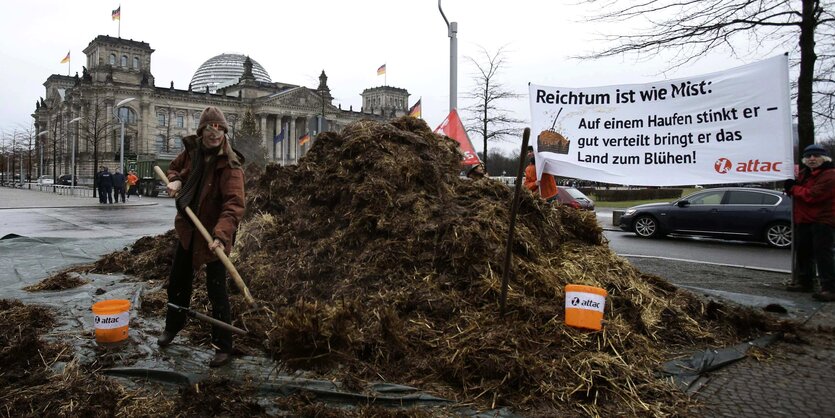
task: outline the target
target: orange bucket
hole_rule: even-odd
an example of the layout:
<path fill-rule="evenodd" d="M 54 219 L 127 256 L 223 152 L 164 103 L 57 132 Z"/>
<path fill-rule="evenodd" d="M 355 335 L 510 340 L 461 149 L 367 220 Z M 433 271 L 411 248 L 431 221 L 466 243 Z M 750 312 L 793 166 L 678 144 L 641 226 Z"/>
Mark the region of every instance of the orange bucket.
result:
<path fill-rule="evenodd" d="M 126 300 L 104 300 L 93 305 L 92 309 L 94 316 L 96 342 L 100 343 L 113 343 L 122 341 L 126 339 L 128 335 L 130 301 Z"/>
<path fill-rule="evenodd" d="M 595 330 L 601 330 L 606 298 L 607 294 L 606 290 L 601 288 L 582 285 L 566 285 L 565 290 L 565 323 L 570 326 Z"/>

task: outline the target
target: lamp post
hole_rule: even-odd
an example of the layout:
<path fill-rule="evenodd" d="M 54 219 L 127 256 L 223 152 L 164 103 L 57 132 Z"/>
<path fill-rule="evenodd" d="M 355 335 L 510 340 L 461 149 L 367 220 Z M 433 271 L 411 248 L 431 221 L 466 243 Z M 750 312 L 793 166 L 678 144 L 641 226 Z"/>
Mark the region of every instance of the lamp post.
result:
<path fill-rule="evenodd" d="M 125 121 L 120 117 L 118 113 L 120 108 L 126 104 L 137 99 L 130 97 L 118 102 L 114 108 L 114 115 L 119 121 L 121 126 L 120 143 L 120 165 L 119 169 L 124 173 L 124 131 Z"/>
<path fill-rule="evenodd" d="M 443 12 L 441 5 L 441 0 L 438 0 L 438 4 L 439 10 L 448 27 L 448 36 L 450 39 L 450 95 L 449 102 L 450 112 L 457 108 L 457 31 L 457 22 L 449 22 Z"/>
<path fill-rule="evenodd" d="M 76 148 L 77 134 L 72 136 L 71 157 L 71 187 L 76 186 L 76 163 L 75 159 L 76 153 Z M 70 125 L 81 120 L 83 117 L 78 117 L 71 120 L 67 125 Z"/>
<path fill-rule="evenodd" d="M 45 130 L 36 134 L 36 139 L 39 144 L 39 157 L 38 174 L 38 178 L 44 175 L 43 164 L 43 149 L 44 146 L 40 139 L 37 139 L 49 132 Z"/>

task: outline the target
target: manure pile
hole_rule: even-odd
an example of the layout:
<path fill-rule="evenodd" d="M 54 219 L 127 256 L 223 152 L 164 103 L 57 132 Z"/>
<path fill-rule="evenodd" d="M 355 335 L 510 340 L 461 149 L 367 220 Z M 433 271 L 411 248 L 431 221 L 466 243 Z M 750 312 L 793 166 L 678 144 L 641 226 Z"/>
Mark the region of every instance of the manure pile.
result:
<path fill-rule="evenodd" d="M 681 395 L 654 375 L 660 363 L 681 348 L 730 343 L 768 326 L 762 316 L 702 301 L 658 278 L 644 275 L 609 249 L 593 213 L 547 205 L 529 193 L 522 195 L 513 249 L 514 259 L 505 319 L 497 315 L 512 190 L 496 181 L 459 179 L 460 158 L 455 142 L 436 137 L 422 120 L 405 117 L 386 123 L 362 121 L 351 124 L 340 133 L 324 132 L 297 166 L 272 166 L 247 184 L 247 217 L 240 229 L 235 249 L 236 264 L 255 298 L 272 309 L 269 315 L 244 315 L 237 323 L 250 329 L 268 352 L 288 365 L 313 371 L 322 377 L 349 382 L 382 380 L 413 385 L 445 397 L 483 407 L 511 406 L 515 410 L 547 415 L 555 412 L 612 415 L 678 414 Z M 583 284 L 603 287 L 609 292 L 605 331 L 593 333 L 564 326 L 564 285 Z"/>
<path fill-rule="evenodd" d="M 481 409 L 503 407 L 528 416 L 618 416 L 685 415 L 690 401 L 656 374 L 661 363 L 679 354 L 704 347 L 732 344 L 775 326 L 762 314 L 702 300 L 654 276 L 644 275 L 609 249 L 593 213 L 546 204 L 524 191 L 517 218 L 506 317 L 497 315 L 512 189 L 489 179 L 472 181 L 459 178 L 460 156 L 455 142 L 435 136 L 423 121 L 406 117 L 389 122 L 357 121 L 338 133 L 323 132 L 297 166 L 269 165 L 261 175 L 247 177 L 247 212 L 231 257 L 256 300 L 267 309 L 251 312 L 241 295 L 232 295 L 234 324 L 251 332 L 235 342 L 244 352 L 263 350 L 287 366 L 308 371 L 310 377 L 341 381 L 344 388 L 362 390 L 367 382 L 382 381 L 409 385 Z M 105 256 L 93 270 L 121 271 L 154 280 L 167 277 L 176 237 L 171 233 L 138 241 L 133 249 Z M 604 331 L 594 333 L 564 326 L 564 285 L 587 284 L 608 290 Z M 195 280 L 195 308 L 208 311 L 203 280 Z M 208 341 L 208 326 L 191 323 L 205 335 L 190 334 L 192 340 Z"/>

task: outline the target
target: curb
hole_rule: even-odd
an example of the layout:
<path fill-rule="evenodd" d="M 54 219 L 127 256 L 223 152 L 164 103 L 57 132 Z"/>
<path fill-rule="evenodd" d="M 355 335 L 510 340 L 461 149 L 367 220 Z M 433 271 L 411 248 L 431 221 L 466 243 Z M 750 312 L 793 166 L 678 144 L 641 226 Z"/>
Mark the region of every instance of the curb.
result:
<path fill-rule="evenodd" d="M 659 256 L 638 255 L 632 254 L 616 254 L 619 256 L 623 257 L 655 259 L 670 261 L 683 262 L 698 264 L 710 265 L 724 267 L 730 267 L 739 268 L 756 271 L 791 274 L 791 270 L 778 269 L 774 269 L 762 267 L 751 266 L 720 263 L 676 258 Z"/>

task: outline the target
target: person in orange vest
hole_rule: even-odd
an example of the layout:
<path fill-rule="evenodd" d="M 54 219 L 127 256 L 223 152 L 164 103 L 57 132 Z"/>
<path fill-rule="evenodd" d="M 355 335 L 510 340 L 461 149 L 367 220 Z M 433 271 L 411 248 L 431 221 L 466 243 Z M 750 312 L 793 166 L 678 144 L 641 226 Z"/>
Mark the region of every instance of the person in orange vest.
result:
<path fill-rule="evenodd" d="M 138 177 L 136 175 L 134 170 L 130 170 L 128 175 L 126 179 L 127 185 L 127 197 L 128 201 L 132 194 L 137 195 L 141 200 L 141 196 L 138 195 L 138 189 L 135 187 L 138 181 Z"/>
<path fill-rule="evenodd" d="M 553 175 L 544 172 L 541 180 L 537 180 L 536 175 L 535 159 L 532 145 L 529 146 L 527 155 L 529 160 L 529 163 L 525 170 L 525 175 L 524 186 L 533 193 L 539 192 L 540 196 L 548 203 L 553 202 L 557 197 L 557 187 Z"/>

